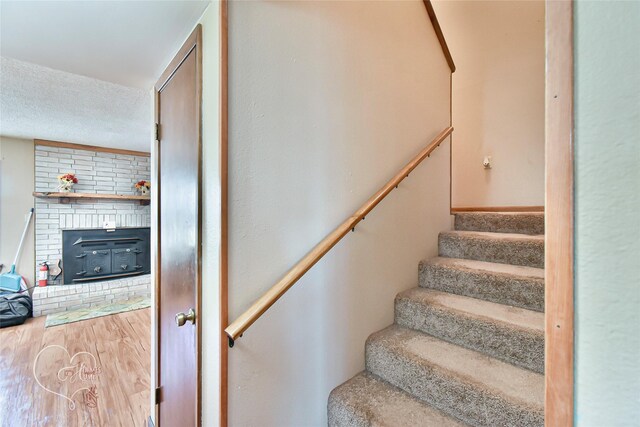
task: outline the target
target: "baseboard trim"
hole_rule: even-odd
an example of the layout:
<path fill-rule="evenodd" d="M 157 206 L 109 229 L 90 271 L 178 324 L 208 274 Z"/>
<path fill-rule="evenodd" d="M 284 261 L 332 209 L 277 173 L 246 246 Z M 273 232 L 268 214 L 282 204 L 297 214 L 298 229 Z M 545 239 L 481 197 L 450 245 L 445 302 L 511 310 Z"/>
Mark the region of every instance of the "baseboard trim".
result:
<path fill-rule="evenodd" d="M 451 207 L 451 214 L 457 213 L 470 212 L 544 212 L 544 206 L 500 206 L 496 207 L 492 206 L 490 207 Z"/>

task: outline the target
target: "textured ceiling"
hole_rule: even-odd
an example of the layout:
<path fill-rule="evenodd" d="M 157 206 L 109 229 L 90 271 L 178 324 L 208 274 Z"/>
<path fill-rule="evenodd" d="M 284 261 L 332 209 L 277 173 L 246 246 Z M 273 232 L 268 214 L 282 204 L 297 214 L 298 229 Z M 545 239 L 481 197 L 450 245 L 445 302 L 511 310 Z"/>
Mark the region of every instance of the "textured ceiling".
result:
<path fill-rule="evenodd" d="M 128 87 L 7 58 L 0 58 L 0 135 L 31 139 L 35 138 L 145 151 L 150 151 L 152 114 L 151 91 Z"/>
<path fill-rule="evenodd" d="M 25 1 L 0 0 L 0 135 L 31 139 L 35 138 L 147 151 L 150 147 L 152 108 L 150 91 L 158 77 L 185 40 L 210 2 L 206 1 Z"/>
<path fill-rule="evenodd" d="M 0 55 L 72 73 L 133 87 L 150 88 L 185 40 L 210 1 L 19 1 L 1 0 L 0 5 Z"/>

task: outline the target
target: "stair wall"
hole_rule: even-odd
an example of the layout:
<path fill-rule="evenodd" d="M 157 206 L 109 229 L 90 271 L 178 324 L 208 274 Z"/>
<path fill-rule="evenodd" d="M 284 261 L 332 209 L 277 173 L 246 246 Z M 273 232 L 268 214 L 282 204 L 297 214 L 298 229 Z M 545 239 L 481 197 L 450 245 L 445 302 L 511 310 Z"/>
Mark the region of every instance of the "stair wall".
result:
<path fill-rule="evenodd" d="M 381 187 L 449 124 L 449 88 L 450 70 L 422 2 L 337 2 L 229 2 L 229 123 L 229 318 L 234 319 L 277 281 L 296 262 Z M 229 353 L 229 425 L 270 427 L 320 425 L 327 424 L 326 399 L 332 389 L 364 369 L 363 349 L 367 336 L 394 321 L 393 299 L 397 293 L 416 285 L 416 267 L 421 259 L 437 255 L 437 234 L 450 227 L 449 202 L 449 143 L 448 139 L 369 215 L 240 338 Z"/>

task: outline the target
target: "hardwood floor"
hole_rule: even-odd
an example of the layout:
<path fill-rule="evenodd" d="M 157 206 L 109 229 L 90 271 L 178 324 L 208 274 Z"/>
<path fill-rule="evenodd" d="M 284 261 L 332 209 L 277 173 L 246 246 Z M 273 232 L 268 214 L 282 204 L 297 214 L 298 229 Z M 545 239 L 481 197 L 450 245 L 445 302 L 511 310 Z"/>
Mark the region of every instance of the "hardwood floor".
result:
<path fill-rule="evenodd" d="M 0 329 L 0 425 L 10 427 L 21 426 L 146 426 L 146 420 L 150 412 L 149 396 L 150 376 L 150 309 L 142 309 L 48 328 L 44 327 L 45 317 L 30 319 L 23 325 Z"/>

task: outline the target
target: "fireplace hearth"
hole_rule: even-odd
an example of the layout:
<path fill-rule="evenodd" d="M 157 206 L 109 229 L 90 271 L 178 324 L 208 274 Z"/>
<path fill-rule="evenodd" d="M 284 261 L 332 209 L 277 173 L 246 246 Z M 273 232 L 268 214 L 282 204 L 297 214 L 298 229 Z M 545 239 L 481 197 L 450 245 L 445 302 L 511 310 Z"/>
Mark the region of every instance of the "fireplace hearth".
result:
<path fill-rule="evenodd" d="M 72 229 L 62 230 L 62 250 L 63 284 L 81 284 L 85 282 L 90 282 L 122 278 L 150 273 L 150 227 L 126 227 L 114 229 Z"/>

